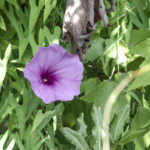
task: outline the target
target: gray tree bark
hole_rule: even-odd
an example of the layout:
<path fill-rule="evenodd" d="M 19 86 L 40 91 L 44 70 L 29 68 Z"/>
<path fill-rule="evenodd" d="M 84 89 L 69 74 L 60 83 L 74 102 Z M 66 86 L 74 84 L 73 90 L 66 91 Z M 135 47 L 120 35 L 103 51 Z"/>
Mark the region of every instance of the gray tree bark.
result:
<path fill-rule="evenodd" d="M 62 30 L 63 34 L 63 40 L 64 42 L 69 41 L 71 41 L 72 49 L 72 53 L 74 54 L 78 54 L 81 60 L 84 60 L 84 55 L 86 52 L 92 34 L 96 27 L 96 23 L 100 20 L 102 20 L 103 21 L 105 26 L 109 27 L 110 26 L 108 22 L 107 12 L 109 12 L 114 11 L 115 5 L 115 4 L 114 0 L 109 0 L 111 7 L 110 9 L 106 10 L 105 7 L 103 0 L 67 0 L 66 10 L 65 13 L 63 22 L 63 26 Z"/>

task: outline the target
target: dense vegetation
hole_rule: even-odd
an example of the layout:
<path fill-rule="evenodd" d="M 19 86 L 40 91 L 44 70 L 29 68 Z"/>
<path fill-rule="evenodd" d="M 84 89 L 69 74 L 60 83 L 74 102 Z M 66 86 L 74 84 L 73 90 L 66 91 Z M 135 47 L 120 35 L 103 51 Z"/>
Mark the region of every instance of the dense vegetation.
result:
<path fill-rule="evenodd" d="M 52 43 L 57 43 L 61 45 L 69 51 L 71 51 L 70 43 L 61 43 L 61 31 L 65 9 L 65 5 L 66 1 L 62 0 L 0 0 L 0 92 L 0 150 L 64 150 L 102 150 L 102 124 L 105 104 L 112 92 L 122 79 L 130 74 L 137 69 L 141 69 L 147 65 L 146 70 L 131 81 L 118 97 L 111 111 L 110 126 L 110 138 L 111 150 L 150 150 L 150 68 L 148 64 L 150 64 L 150 0 L 116 0 L 116 6 L 115 11 L 109 14 L 109 23 L 113 26 L 108 28 L 100 21 L 98 23 L 91 40 L 91 46 L 87 51 L 84 63 L 84 76 L 81 86 L 81 94 L 71 101 L 65 102 L 58 101 L 48 104 L 44 104 L 33 92 L 30 83 L 24 78 L 23 73 L 24 67 L 32 58 L 35 54 L 39 46 L 47 46 Z M 105 5 L 109 8 L 109 3 L 105 0 Z"/>

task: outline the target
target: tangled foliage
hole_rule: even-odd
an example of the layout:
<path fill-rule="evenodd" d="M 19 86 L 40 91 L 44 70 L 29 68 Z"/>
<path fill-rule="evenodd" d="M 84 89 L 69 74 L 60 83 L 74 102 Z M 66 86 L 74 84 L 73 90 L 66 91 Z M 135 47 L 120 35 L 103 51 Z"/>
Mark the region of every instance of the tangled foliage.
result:
<path fill-rule="evenodd" d="M 150 0 L 115 0 L 116 7 L 115 11 L 108 14 L 108 20 L 112 27 L 107 28 L 102 21 L 98 22 L 96 28 L 92 34 L 91 41 L 91 47 L 87 49 L 83 63 L 84 67 L 84 71 L 83 78 L 80 89 L 80 95 L 75 97 L 72 101 L 64 102 L 59 101 L 48 104 L 44 104 L 41 99 L 35 96 L 32 90 L 31 85 L 23 76 L 24 67 L 32 58 L 35 54 L 39 46 L 43 46 L 47 47 L 53 43 L 59 44 L 70 52 L 71 48 L 70 43 L 61 43 L 63 19 L 65 11 L 66 1 L 62 0 L 0 0 L 0 93 L 0 150 L 58 150 L 102 150 L 102 125 L 104 109 L 107 100 L 114 89 L 123 78 L 132 72 L 150 63 L 150 26 L 149 22 L 150 18 Z M 112 108 L 110 121 L 110 145 L 112 150 L 149 150 L 150 148 L 150 93 L 150 70 L 135 78 L 120 94 Z M 107 0 L 104 0 L 105 5 L 109 10 L 110 6 Z"/>

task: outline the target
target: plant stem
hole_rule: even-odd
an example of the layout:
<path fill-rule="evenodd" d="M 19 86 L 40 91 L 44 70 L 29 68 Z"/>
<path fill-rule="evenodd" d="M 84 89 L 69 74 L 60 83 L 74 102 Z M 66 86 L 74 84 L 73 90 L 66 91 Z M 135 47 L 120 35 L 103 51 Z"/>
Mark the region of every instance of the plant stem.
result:
<path fill-rule="evenodd" d="M 118 85 L 114 90 L 109 97 L 107 101 L 104 109 L 103 124 L 103 130 L 102 128 L 103 134 L 103 150 L 110 150 L 109 134 L 109 130 L 110 116 L 113 104 L 114 104 L 117 98 L 123 89 L 136 77 L 144 73 L 145 73 L 150 70 L 150 64 L 149 64 L 145 66 L 136 71 L 132 72 L 130 76 L 125 77 Z"/>

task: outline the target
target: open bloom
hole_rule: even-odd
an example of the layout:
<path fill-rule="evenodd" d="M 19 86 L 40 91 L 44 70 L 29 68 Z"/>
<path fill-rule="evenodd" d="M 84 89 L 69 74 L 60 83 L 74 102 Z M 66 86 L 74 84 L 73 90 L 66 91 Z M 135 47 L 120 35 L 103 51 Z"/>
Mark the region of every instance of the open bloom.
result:
<path fill-rule="evenodd" d="M 64 48 L 56 44 L 52 44 L 47 48 L 43 47 L 39 47 L 39 48 L 36 54 L 32 59 L 26 66 L 24 70 L 24 77 L 28 79 L 31 83 L 32 84 L 32 88 L 35 94 L 42 99 L 45 104 L 49 103 L 53 101 L 60 100 L 64 101 L 71 100 L 72 100 L 74 96 L 76 96 L 80 94 L 80 86 L 83 75 L 83 71 L 84 69 L 82 64 L 80 61 L 78 56 L 69 54 Z"/>

